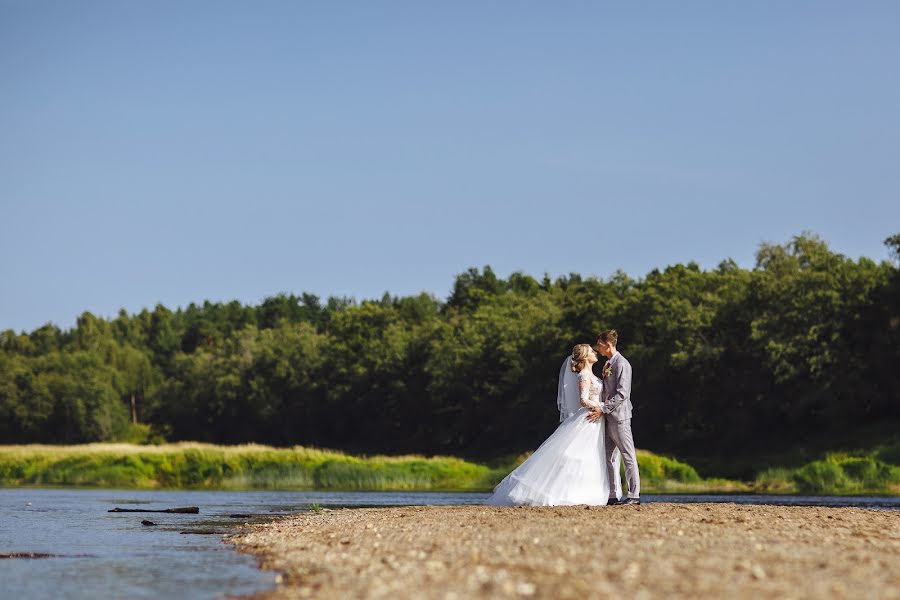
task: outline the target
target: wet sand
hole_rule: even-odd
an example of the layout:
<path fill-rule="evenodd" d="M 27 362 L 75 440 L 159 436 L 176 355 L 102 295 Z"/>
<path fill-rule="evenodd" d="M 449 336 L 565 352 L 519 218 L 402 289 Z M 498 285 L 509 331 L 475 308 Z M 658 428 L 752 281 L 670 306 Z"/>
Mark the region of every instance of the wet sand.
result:
<path fill-rule="evenodd" d="M 282 573 L 277 589 L 257 596 L 269 600 L 292 598 L 574 598 L 857 598 L 900 599 L 900 512 L 845 508 L 752 506 L 729 504 L 681 504 L 655 503 L 632 507 L 497 508 L 477 506 L 350 509 L 298 514 L 268 523 L 248 526 L 244 533 L 228 538 L 241 550 L 258 556 L 263 567 Z"/>

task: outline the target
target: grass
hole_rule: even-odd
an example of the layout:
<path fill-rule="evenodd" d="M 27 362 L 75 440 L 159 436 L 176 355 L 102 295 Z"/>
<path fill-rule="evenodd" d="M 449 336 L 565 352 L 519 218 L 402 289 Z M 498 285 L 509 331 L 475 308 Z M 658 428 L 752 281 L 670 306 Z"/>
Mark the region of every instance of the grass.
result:
<path fill-rule="evenodd" d="M 257 445 L 223 446 L 195 443 L 178 443 L 153 446 L 125 444 L 94 444 L 71 446 L 0 446 L 0 485 L 88 486 L 148 489 L 161 488 L 216 489 L 447 490 L 485 489 L 496 475 L 491 468 L 450 457 L 388 456 L 359 457 L 333 451 L 302 447 L 278 448 Z"/>
<path fill-rule="evenodd" d="M 810 462 L 797 469 L 770 469 L 758 475 L 754 486 L 760 491 L 791 494 L 796 493 L 814 495 L 858 495 L 862 494 L 883 495 L 900 495 L 900 467 L 879 459 L 883 457 L 894 457 L 890 454 L 880 451 L 870 455 L 864 455 L 857 453 L 829 453 L 823 459 Z"/>
<path fill-rule="evenodd" d="M 279 448 L 257 445 L 224 446 L 196 443 L 178 443 L 147 446 L 130 444 L 93 444 L 69 446 L 26 445 L 22 446 L 0 446 L 0 486 L 82 486 L 148 489 L 182 488 L 193 489 L 277 489 L 489 491 L 505 475 L 529 456 L 524 454 L 488 466 L 453 457 L 437 456 L 354 456 L 335 451 L 303 447 Z M 693 468 L 674 459 L 640 451 L 639 458 L 644 490 L 665 492 L 734 491 L 736 483 L 701 479 Z"/>
<path fill-rule="evenodd" d="M 336 451 L 304 447 L 276 448 L 259 445 L 223 446 L 188 442 L 156 445 L 113 444 L 0 446 L 0 486 L 76 486 L 151 489 L 375 490 L 487 491 L 530 454 L 503 458 L 486 465 L 446 456 L 355 456 Z M 900 495 L 900 467 L 893 461 L 900 461 L 900 446 L 893 445 L 864 453 L 833 453 L 795 469 L 775 468 L 760 472 L 752 483 L 700 477 L 693 467 L 676 459 L 642 450 L 637 451 L 644 493 L 753 493 L 831 495 L 865 494 Z"/>

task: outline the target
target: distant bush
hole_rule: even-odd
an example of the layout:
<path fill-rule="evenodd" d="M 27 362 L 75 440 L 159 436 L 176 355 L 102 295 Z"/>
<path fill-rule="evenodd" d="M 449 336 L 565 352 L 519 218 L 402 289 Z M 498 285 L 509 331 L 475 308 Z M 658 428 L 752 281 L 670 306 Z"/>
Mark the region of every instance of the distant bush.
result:
<path fill-rule="evenodd" d="M 861 483 L 866 487 L 870 487 L 881 482 L 883 476 L 882 471 L 889 466 L 881 463 L 870 457 L 863 457 L 859 458 L 848 458 L 838 463 L 848 479 L 852 481 Z"/>
<path fill-rule="evenodd" d="M 872 456 L 849 456 L 845 454 L 830 454 L 825 459 L 812 462 L 796 470 L 792 476 L 800 493 L 819 494 L 895 493 L 900 485 L 900 468 L 881 461 Z"/>
<path fill-rule="evenodd" d="M 642 482 L 654 483 L 668 480 L 681 483 L 695 483 L 703 481 L 694 468 L 673 458 L 654 454 L 647 451 L 638 451 L 638 463 Z"/>
<path fill-rule="evenodd" d="M 820 460 L 808 464 L 795 471 L 794 478 L 800 492 L 814 494 L 830 494 L 847 492 L 849 482 L 844 472 L 838 464 L 825 460 Z"/>

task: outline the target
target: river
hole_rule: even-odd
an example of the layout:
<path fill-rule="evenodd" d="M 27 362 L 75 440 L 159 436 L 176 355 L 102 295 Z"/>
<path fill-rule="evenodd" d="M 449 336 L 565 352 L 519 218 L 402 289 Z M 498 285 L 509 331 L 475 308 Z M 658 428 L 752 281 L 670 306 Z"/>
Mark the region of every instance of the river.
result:
<path fill-rule="evenodd" d="M 0 560 L 0 598 L 101 600 L 107 598 L 211 599 L 252 593 L 273 587 L 276 575 L 258 570 L 254 558 L 240 554 L 221 542 L 221 534 L 232 532 L 241 524 L 308 509 L 314 503 L 326 508 L 401 505 L 442 505 L 481 504 L 488 495 L 481 493 L 369 492 L 162 491 L 27 488 L 21 489 L 0 489 L 0 554 L 23 553 L 47 553 L 61 556 L 41 559 L 16 558 Z M 900 510 L 900 498 L 761 496 L 646 495 L 643 502 L 730 502 L 799 505 L 852 506 L 876 509 Z M 109 513 L 113 507 L 157 509 L 197 505 L 200 514 L 140 513 Z M 153 521 L 155 526 L 141 525 L 142 520 Z"/>

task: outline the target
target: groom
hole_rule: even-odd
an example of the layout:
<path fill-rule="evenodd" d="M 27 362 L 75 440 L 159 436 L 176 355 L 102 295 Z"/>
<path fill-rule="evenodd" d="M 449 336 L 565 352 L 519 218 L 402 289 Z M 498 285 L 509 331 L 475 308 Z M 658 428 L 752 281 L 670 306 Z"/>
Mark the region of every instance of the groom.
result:
<path fill-rule="evenodd" d="M 640 505 L 640 481 L 635 448 L 631 427 L 632 405 L 630 400 L 632 379 L 632 369 L 630 363 L 616 349 L 618 335 L 615 330 L 600 332 L 597 342 L 597 351 L 608 359 L 602 370 L 602 382 L 601 407 L 587 417 L 590 422 L 597 422 L 605 414 L 607 418 L 605 433 L 605 447 L 610 491 L 617 489 L 616 483 L 620 476 L 618 462 L 614 456 L 614 450 L 618 448 L 624 461 L 628 488 L 628 498 L 622 502 L 611 496 L 608 505 L 621 504 Z"/>

